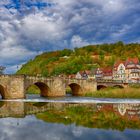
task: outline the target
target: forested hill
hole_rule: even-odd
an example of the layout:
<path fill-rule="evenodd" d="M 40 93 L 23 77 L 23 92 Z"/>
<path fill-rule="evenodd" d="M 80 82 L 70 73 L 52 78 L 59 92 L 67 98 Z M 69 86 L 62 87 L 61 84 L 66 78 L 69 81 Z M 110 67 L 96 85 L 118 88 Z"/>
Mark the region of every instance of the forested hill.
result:
<path fill-rule="evenodd" d="M 122 42 L 116 42 L 118 43 L 111 44 L 91 45 L 80 48 L 75 48 L 74 50 L 66 49 L 59 51 L 50 52 L 46 52 L 40 55 L 36 56 L 34 60 L 30 60 L 25 64 L 23 65 L 19 71 L 17 71 L 17 74 L 22 74 L 35 75 L 40 74 L 43 76 L 47 76 L 63 74 L 74 74 L 81 70 L 90 70 L 99 67 L 104 67 L 113 66 L 114 62 L 118 60 L 119 59 L 124 60 L 129 57 L 138 57 L 140 60 L 140 44 L 134 43 L 129 44 L 125 44 Z"/>

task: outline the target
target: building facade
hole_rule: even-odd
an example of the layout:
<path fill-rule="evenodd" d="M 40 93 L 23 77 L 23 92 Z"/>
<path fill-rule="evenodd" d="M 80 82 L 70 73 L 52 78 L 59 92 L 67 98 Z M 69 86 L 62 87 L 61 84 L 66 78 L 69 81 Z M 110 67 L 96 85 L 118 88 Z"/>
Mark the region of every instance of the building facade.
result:
<path fill-rule="evenodd" d="M 139 58 L 129 58 L 125 61 L 119 61 L 115 62 L 114 66 L 111 68 L 97 68 L 95 75 L 95 76 L 97 80 L 101 79 L 106 80 L 120 80 L 127 83 L 140 83 L 140 63 L 138 59 Z"/>

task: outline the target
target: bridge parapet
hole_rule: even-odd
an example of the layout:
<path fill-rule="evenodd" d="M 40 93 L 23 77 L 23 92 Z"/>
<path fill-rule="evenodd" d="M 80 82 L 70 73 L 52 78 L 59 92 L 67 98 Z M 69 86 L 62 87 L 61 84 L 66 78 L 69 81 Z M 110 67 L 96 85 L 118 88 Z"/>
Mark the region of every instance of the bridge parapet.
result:
<path fill-rule="evenodd" d="M 99 79 L 101 80 L 96 80 L 98 84 L 99 83 L 127 83 L 122 80 L 111 80 Z"/>
<path fill-rule="evenodd" d="M 15 78 L 25 77 L 25 75 L 18 75 L 14 74 L 16 75 L 6 74 L 2 74 L 1 76 L 0 74 L 0 78 L 7 78 L 5 77 L 10 78 L 10 77 L 12 78 L 15 77 L 13 78 L 17 77 Z"/>
<path fill-rule="evenodd" d="M 49 78 L 44 77 L 40 77 L 32 76 L 26 76 L 25 78 L 29 80 L 45 80 Z"/>
<path fill-rule="evenodd" d="M 100 79 L 102 80 L 97 80 L 97 89 L 99 89 L 107 87 L 115 87 L 126 88 L 130 85 L 128 83 L 122 80 L 108 80 Z"/>

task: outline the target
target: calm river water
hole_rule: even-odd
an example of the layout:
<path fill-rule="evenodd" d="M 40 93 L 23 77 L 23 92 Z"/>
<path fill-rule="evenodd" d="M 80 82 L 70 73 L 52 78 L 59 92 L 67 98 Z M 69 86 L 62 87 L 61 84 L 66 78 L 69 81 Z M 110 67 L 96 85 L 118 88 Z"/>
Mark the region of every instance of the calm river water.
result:
<path fill-rule="evenodd" d="M 140 140 L 140 100 L 131 100 L 101 99 L 76 97 L 56 98 L 42 98 L 36 95 L 30 95 L 27 99 L 23 100 L 10 100 L 0 101 L 0 140 L 94 140 Z"/>

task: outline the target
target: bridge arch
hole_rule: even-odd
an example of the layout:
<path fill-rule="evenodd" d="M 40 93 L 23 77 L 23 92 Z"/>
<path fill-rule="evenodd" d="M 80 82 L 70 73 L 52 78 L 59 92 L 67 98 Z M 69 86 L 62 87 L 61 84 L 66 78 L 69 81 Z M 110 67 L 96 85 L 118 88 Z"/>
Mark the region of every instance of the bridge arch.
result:
<path fill-rule="evenodd" d="M 28 86 L 28 89 L 27 87 L 26 92 L 29 88 L 30 87 L 33 85 L 37 86 L 40 90 L 40 96 L 45 97 L 47 97 L 50 92 L 50 90 L 49 86 L 42 82 L 35 82 L 37 83 L 33 83 L 33 84 Z"/>
<path fill-rule="evenodd" d="M 103 85 L 97 85 L 97 90 L 99 90 L 107 88 L 107 86 Z"/>
<path fill-rule="evenodd" d="M 75 83 L 70 83 L 69 85 L 68 83 L 68 88 L 69 86 L 72 92 L 72 95 L 75 96 L 79 96 L 81 94 L 82 90 L 81 86 L 79 84 Z"/>
<path fill-rule="evenodd" d="M 2 99 L 6 98 L 5 97 L 6 92 L 4 86 L 0 85 L 0 94 Z"/>
<path fill-rule="evenodd" d="M 112 87 L 121 88 L 125 88 L 121 85 L 115 85 Z"/>

